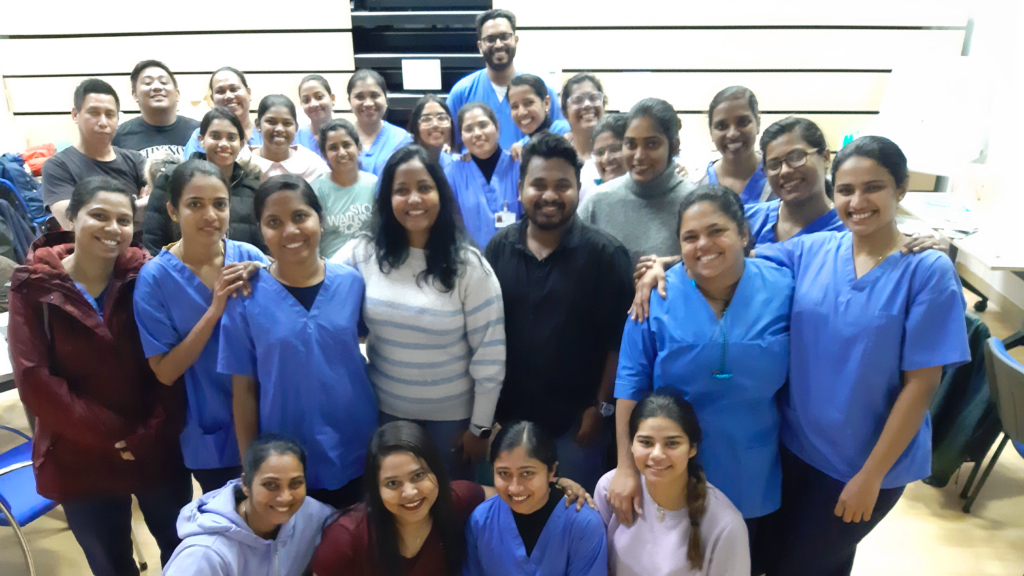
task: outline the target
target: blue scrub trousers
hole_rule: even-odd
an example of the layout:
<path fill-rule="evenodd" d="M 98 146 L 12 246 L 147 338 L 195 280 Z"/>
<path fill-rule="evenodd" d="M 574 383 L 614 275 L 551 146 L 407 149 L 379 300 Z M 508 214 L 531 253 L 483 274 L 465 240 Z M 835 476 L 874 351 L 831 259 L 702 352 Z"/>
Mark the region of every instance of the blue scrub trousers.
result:
<path fill-rule="evenodd" d="M 231 467 L 208 469 L 195 469 L 190 471 L 200 486 L 203 494 L 211 492 L 225 486 L 229 481 L 241 478 L 242 466 L 231 466 Z"/>
<path fill-rule="evenodd" d="M 857 544 L 886 516 L 903 494 L 905 486 L 881 490 L 870 521 L 847 524 L 833 513 L 845 484 L 816 469 L 782 446 L 783 490 L 780 518 L 781 535 L 775 569 L 769 572 L 769 576 L 850 576 L 853 567 Z"/>
<path fill-rule="evenodd" d="M 390 422 L 401 420 L 407 420 L 415 423 L 424 428 L 427 435 L 433 442 L 439 453 L 450 480 L 476 480 L 474 469 L 462 462 L 461 437 L 470 425 L 470 419 L 447 421 L 418 420 L 398 417 L 381 411 L 379 415 L 379 422 L 381 426 Z"/>
<path fill-rule="evenodd" d="M 96 576 L 138 576 L 140 572 L 133 558 L 133 548 L 131 532 L 132 510 L 132 495 L 114 495 L 93 497 L 69 501 L 62 504 L 69 527 L 84 552 L 92 573 Z M 135 493 L 147 526 L 158 544 L 161 554 L 161 565 L 166 565 L 180 541 L 175 527 L 180 510 L 192 500 L 192 486 L 191 477 L 183 471 L 162 485 L 149 487 Z"/>
<path fill-rule="evenodd" d="M 557 476 L 569 479 L 578 483 L 589 493 L 593 496 L 598 481 L 609 469 L 607 462 L 607 455 L 614 427 L 614 420 L 610 418 L 604 418 L 604 425 L 599 437 L 590 446 L 582 447 L 575 442 L 575 438 L 579 431 L 580 424 L 579 420 L 566 434 L 556 439 L 558 466 L 556 472 Z"/>

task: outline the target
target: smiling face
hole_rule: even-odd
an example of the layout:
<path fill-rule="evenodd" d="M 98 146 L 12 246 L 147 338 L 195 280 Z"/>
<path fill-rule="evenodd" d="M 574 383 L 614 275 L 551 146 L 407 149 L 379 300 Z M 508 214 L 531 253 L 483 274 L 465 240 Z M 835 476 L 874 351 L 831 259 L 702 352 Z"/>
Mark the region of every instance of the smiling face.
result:
<path fill-rule="evenodd" d="M 72 222 L 75 235 L 75 254 L 87 254 L 101 259 L 114 260 L 127 249 L 132 239 L 134 216 L 130 200 L 126 195 L 112 192 L 97 192 L 78 212 Z"/>
<path fill-rule="evenodd" d="M 820 153 L 802 139 L 798 132 L 794 130 L 772 141 L 766 149 L 765 165 L 785 158 L 793 152 L 803 152 L 808 154 L 803 165 L 793 169 L 783 160 L 778 172 L 768 172 L 767 177 L 771 188 L 783 202 L 799 204 L 816 195 L 825 194 L 825 174 L 828 163 L 828 150 Z"/>
<path fill-rule="evenodd" d="M 419 137 L 423 144 L 432 148 L 438 148 L 446 144 L 450 143 L 452 130 L 451 123 L 451 118 L 441 105 L 437 102 L 429 101 L 423 108 L 418 125 Z"/>
<path fill-rule="evenodd" d="M 520 85 L 518 86 L 510 86 L 508 92 L 508 98 L 513 119 L 516 125 L 527 135 L 533 134 L 546 118 L 550 108 L 550 95 L 541 100 L 529 85 Z"/>
<path fill-rule="evenodd" d="M 603 95 L 599 104 L 592 102 L 592 98 L 586 98 L 582 104 L 574 104 L 573 99 L 578 96 L 588 96 L 600 93 L 597 87 L 590 81 L 585 81 L 575 85 L 570 89 L 568 109 L 565 111 L 567 120 L 573 128 L 579 128 L 585 130 L 592 130 L 604 114 Z"/>
<path fill-rule="evenodd" d="M 358 169 L 359 146 L 344 129 L 338 129 L 327 132 L 325 145 L 326 153 L 326 158 L 332 170 L 337 171 L 346 172 L 354 168 Z"/>
<path fill-rule="evenodd" d="M 309 81 L 300 87 L 300 101 L 304 112 L 311 122 L 315 125 L 321 125 L 332 118 L 333 114 L 333 108 L 335 101 L 335 96 L 331 94 L 317 81 Z"/>
<path fill-rule="evenodd" d="M 839 217 L 854 235 L 868 236 L 881 229 L 893 226 L 898 204 L 907 191 L 907 183 L 898 186 L 892 174 L 875 160 L 863 157 L 854 157 L 844 161 L 835 174 L 835 205 Z"/>
<path fill-rule="evenodd" d="M 689 439 L 678 423 L 668 418 L 657 416 L 641 421 L 632 442 L 631 450 L 635 464 L 648 483 L 675 483 L 687 481 L 689 460 L 697 454 L 697 447 L 691 444 Z"/>
<path fill-rule="evenodd" d="M 647 182 L 664 172 L 674 152 L 670 147 L 670 143 L 667 137 L 661 132 L 653 119 L 645 117 L 640 117 L 633 120 L 627 128 L 623 145 L 623 155 L 629 157 L 626 164 L 631 166 L 630 173 L 633 180 L 637 182 Z"/>
<path fill-rule="evenodd" d="M 271 454 L 253 476 L 251 488 L 242 488 L 248 499 L 246 506 L 248 517 L 258 516 L 262 525 L 284 525 L 300 509 L 306 496 L 306 483 L 302 463 L 292 454 Z"/>
<path fill-rule="evenodd" d="M 627 169 L 623 161 L 622 140 L 617 139 L 611 131 L 604 131 L 594 141 L 592 156 L 599 174 L 603 182 L 607 182 L 626 173 Z"/>
<path fill-rule="evenodd" d="M 321 223 L 315 211 L 304 200 L 300 192 L 292 190 L 279 190 L 266 199 L 260 223 L 265 242 L 274 258 L 291 263 L 300 263 L 319 258 L 318 250 L 321 233 Z"/>
<path fill-rule="evenodd" d="M 741 232 L 734 221 L 721 211 L 714 203 L 706 201 L 694 204 L 684 213 L 680 231 L 682 258 L 687 270 L 695 280 L 713 279 L 724 273 L 736 270 L 743 265 L 744 251 L 748 238 L 745 230 Z"/>
<path fill-rule="evenodd" d="M 541 230 L 554 230 L 567 225 L 575 214 L 578 203 L 578 193 L 579 187 L 574 168 L 561 158 L 546 158 L 535 156 L 531 158 L 525 178 L 520 183 L 520 199 L 525 213 L 531 225 Z"/>
<path fill-rule="evenodd" d="M 179 90 L 175 86 L 169 74 L 163 69 L 159 67 L 145 68 L 139 75 L 134 90 L 134 94 L 139 105 L 142 110 L 152 109 L 157 110 L 176 110 L 180 94 Z"/>
<path fill-rule="evenodd" d="M 429 231 L 438 217 L 440 200 L 436 184 L 424 165 L 418 158 L 414 158 L 397 167 L 394 177 L 391 202 L 395 217 L 410 235 Z"/>
<path fill-rule="evenodd" d="M 168 212 L 172 217 L 176 217 L 181 229 L 182 238 L 188 243 L 210 244 L 220 240 L 227 229 L 230 215 L 229 206 L 229 191 L 221 180 L 204 174 L 198 174 L 184 187 L 178 207 L 167 204 Z"/>
<path fill-rule="evenodd" d="M 471 154 L 481 159 L 488 159 L 498 150 L 498 129 L 488 116 L 483 110 L 477 108 L 471 110 L 463 115 L 463 120 L 460 127 L 463 141 Z"/>
<path fill-rule="evenodd" d="M 439 489 L 436 477 L 425 463 L 408 452 L 396 452 L 385 457 L 381 462 L 378 485 L 385 508 L 394 515 L 396 523 L 410 525 L 425 520 L 437 499 Z"/>
<path fill-rule="evenodd" d="M 506 18 L 495 18 L 488 21 L 481 27 L 478 48 L 485 61 L 485 65 L 489 68 L 496 71 L 503 71 L 513 64 L 518 39 L 513 30 L 511 23 Z"/>
<path fill-rule="evenodd" d="M 547 503 L 550 492 L 550 484 L 555 476 L 557 465 L 550 470 L 539 460 L 529 457 L 526 450 L 522 445 L 512 450 L 500 453 L 493 463 L 495 488 L 502 499 L 518 514 L 530 514 L 538 510 Z"/>
<path fill-rule="evenodd" d="M 753 153 L 756 139 L 759 130 L 758 119 L 752 114 L 747 98 L 730 98 L 716 107 L 712 115 L 711 130 L 712 139 L 718 151 L 722 154 L 723 158 L 729 157 L 739 159 Z"/>
<path fill-rule="evenodd" d="M 367 125 L 374 124 L 382 119 L 387 110 L 386 94 L 374 79 L 368 77 L 355 83 L 349 97 L 352 110 L 360 123 Z"/>
<path fill-rule="evenodd" d="M 288 148 L 294 140 L 297 129 L 296 121 L 289 109 L 284 106 L 274 106 L 265 112 L 261 119 L 258 127 L 263 138 L 264 146 L 273 150 L 282 151 Z"/>
<path fill-rule="evenodd" d="M 226 106 L 246 125 L 248 118 L 251 100 L 251 90 L 245 86 L 237 75 L 230 71 L 221 71 L 214 76 L 211 81 L 212 91 L 212 98 L 215 104 Z"/>
<path fill-rule="evenodd" d="M 114 97 L 106 94 L 97 94 L 93 93 L 85 95 L 81 110 L 73 109 L 72 114 L 73 121 L 77 124 L 82 140 L 98 145 L 105 145 L 111 142 L 116 132 L 119 121 L 119 116 L 117 103 Z"/>
<path fill-rule="evenodd" d="M 207 155 L 208 160 L 219 167 L 232 166 L 236 160 L 242 145 L 242 137 L 232 123 L 223 119 L 213 119 L 210 124 L 202 140 L 202 144 Z"/>

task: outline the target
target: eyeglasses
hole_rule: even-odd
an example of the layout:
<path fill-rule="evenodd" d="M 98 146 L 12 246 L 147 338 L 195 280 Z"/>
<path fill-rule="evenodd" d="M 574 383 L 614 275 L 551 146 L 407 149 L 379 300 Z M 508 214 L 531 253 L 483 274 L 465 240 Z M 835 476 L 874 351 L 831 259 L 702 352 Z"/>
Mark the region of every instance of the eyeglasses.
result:
<path fill-rule="evenodd" d="M 503 34 L 485 36 L 481 38 L 481 42 L 485 45 L 489 46 L 493 46 L 498 43 L 499 39 L 503 44 L 508 44 L 514 36 L 512 33 L 501 33 Z"/>
<path fill-rule="evenodd" d="M 606 155 L 616 156 L 621 154 L 622 148 L 622 144 L 616 145 L 610 145 L 603 148 L 595 149 L 592 152 L 592 156 L 596 159 L 602 158 Z"/>
<path fill-rule="evenodd" d="M 568 102 L 574 106 L 581 106 L 588 102 L 595 106 L 599 106 L 603 104 L 604 96 L 602 92 L 591 92 L 589 93 L 582 93 L 576 94 L 569 98 Z"/>
<path fill-rule="evenodd" d="M 446 114 L 440 114 L 436 115 L 422 115 L 418 120 L 418 125 L 425 127 L 435 124 L 441 127 L 445 127 L 450 126 L 452 120 L 450 116 Z"/>
<path fill-rule="evenodd" d="M 809 151 L 798 149 L 792 151 L 785 155 L 782 159 L 774 158 L 765 163 L 764 168 L 768 174 L 774 174 L 780 172 L 783 162 L 793 170 L 804 165 L 809 155 L 820 153 L 821 149 L 817 148 Z"/>

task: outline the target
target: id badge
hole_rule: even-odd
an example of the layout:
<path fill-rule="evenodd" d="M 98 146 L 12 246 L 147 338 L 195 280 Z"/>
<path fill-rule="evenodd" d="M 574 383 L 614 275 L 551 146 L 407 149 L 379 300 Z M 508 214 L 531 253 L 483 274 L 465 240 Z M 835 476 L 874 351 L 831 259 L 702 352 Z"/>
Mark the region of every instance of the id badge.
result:
<path fill-rule="evenodd" d="M 508 203 L 506 202 L 503 210 L 495 214 L 495 228 L 500 229 L 516 223 L 517 219 L 516 214 L 508 210 Z"/>

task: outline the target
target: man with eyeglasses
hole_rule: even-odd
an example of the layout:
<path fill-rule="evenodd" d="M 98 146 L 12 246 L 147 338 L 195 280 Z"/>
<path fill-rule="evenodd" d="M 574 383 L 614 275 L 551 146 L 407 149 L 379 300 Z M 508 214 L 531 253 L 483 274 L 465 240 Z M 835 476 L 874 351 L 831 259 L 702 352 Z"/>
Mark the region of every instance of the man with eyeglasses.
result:
<path fill-rule="evenodd" d="M 482 13 L 477 18 L 478 48 L 485 61 L 485 68 L 468 75 L 457 82 L 447 97 L 447 103 L 456 119 L 461 107 L 470 102 L 479 101 L 488 104 L 496 114 L 499 126 L 499 145 L 502 150 L 508 150 L 525 135 L 513 121 L 507 94 L 510 82 L 517 74 L 513 63 L 515 57 L 518 39 L 515 33 L 516 19 L 514 14 L 506 10 L 493 9 Z M 548 86 L 549 92 L 552 96 L 549 114 L 553 121 L 564 119 L 558 99 L 558 90 Z M 453 121 L 453 131 L 456 139 L 461 145 L 461 134 Z"/>

